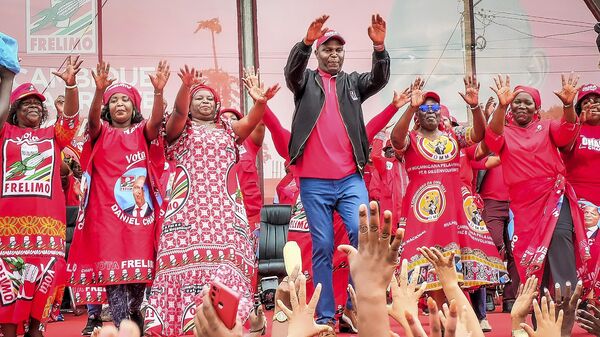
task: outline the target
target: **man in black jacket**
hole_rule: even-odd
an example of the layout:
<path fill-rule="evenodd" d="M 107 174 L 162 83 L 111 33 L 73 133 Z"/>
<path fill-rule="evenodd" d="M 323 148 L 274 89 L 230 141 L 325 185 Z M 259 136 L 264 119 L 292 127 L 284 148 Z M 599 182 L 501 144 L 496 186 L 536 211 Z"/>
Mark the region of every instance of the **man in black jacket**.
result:
<path fill-rule="evenodd" d="M 356 247 L 358 243 L 358 208 L 360 204 L 368 204 L 368 195 L 362 176 L 363 170 L 368 158 L 368 144 L 361 105 L 363 101 L 375 94 L 387 84 L 390 74 L 390 58 L 385 49 L 386 22 L 378 15 L 373 15 L 368 32 L 374 48 L 371 71 L 364 73 L 346 73 L 341 70 L 343 64 L 345 39 L 337 32 L 323 27 L 329 16 L 323 15 L 312 22 L 303 41 L 298 42 L 291 50 L 285 69 L 286 86 L 294 93 L 295 106 L 289 146 L 290 165 L 296 165 L 296 171 L 300 178 L 300 191 L 311 234 L 313 251 L 313 272 L 314 284 L 321 283 L 323 288 L 320 300 L 317 306 L 317 323 L 335 325 L 335 306 L 332 279 L 332 261 L 334 245 L 333 220 L 333 210 L 337 211 L 345 223 L 351 244 Z M 356 333 L 356 315 L 349 299 L 340 326 Z M 312 47 L 316 40 L 315 56 L 318 62 L 318 70 L 307 69 Z"/>

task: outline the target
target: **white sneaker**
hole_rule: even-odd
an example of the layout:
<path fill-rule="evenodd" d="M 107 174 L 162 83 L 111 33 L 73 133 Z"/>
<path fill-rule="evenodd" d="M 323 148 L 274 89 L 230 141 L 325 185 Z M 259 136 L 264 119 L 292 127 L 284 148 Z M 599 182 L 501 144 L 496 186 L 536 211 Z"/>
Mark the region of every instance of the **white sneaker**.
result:
<path fill-rule="evenodd" d="M 480 325 L 481 328 L 484 333 L 486 332 L 490 332 L 492 331 L 492 327 L 491 326 L 487 320 L 488 319 L 484 319 L 479 321 Z"/>

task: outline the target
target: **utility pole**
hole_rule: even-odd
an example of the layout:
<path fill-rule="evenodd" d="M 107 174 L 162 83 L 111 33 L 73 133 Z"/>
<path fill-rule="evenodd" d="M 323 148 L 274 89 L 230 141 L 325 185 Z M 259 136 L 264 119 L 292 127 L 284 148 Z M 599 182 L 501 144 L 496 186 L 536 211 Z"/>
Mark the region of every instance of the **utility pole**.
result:
<path fill-rule="evenodd" d="M 256 0 L 238 0 L 237 8 L 238 16 L 238 39 L 239 61 L 239 71 L 240 75 L 244 73 L 244 69 L 251 66 L 258 70 L 259 66 L 257 29 L 257 23 Z M 240 107 L 245 116 L 250 108 L 253 104 L 252 98 L 247 94 L 243 82 L 240 78 Z M 262 151 L 259 151 L 257 158 L 257 166 L 261 193 L 264 203 L 264 176 Z"/>
<path fill-rule="evenodd" d="M 473 10 L 474 6 L 473 4 L 473 0 L 463 0 L 464 4 L 463 19 L 464 45 L 464 54 L 465 66 L 466 74 L 471 74 L 476 75 L 476 59 L 475 52 L 476 48 L 475 39 L 474 14 Z M 467 114 L 468 125 L 472 124 L 472 115 L 470 111 L 467 111 L 466 116 Z"/>

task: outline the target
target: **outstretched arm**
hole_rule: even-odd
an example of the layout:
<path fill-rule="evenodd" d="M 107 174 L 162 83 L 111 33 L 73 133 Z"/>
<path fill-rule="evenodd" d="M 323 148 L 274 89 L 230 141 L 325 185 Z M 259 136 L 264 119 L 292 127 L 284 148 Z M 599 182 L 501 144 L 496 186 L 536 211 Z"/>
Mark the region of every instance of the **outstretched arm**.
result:
<path fill-rule="evenodd" d="M 103 95 L 107 87 L 113 83 L 116 80 L 109 78 L 109 74 L 110 64 L 103 62 L 98 64 L 97 63 L 96 74 L 92 69 L 92 76 L 94 79 L 96 85 L 96 89 L 94 95 L 90 108 L 88 120 L 88 126 L 91 140 L 94 142 L 100 134 L 101 130 L 101 112 Z"/>
<path fill-rule="evenodd" d="M 232 126 L 234 132 L 238 137 L 237 142 L 240 144 L 251 134 L 263 117 L 267 101 L 271 99 L 280 89 L 279 85 L 275 85 L 267 89 L 264 88 L 264 84 L 259 82 L 258 73 L 257 75 L 252 67 L 246 70 L 245 78 L 243 78 L 244 84 L 249 94 L 254 99 L 254 104 L 247 115 L 238 121 L 233 123 Z"/>
<path fill-rule="evenodd" d="M 53 72 L 51 73 L 60 78 L 64 81 L 66 86 L 65 91 L 65 99 L 63 111 L 63 115 L 66 117 L 72 117 L 79 113 L 79 95 L 76 78 L 77 73 L 81 70 L 80 66 L 84 60 L 79 60 L 80 56 L 73 57 L 68 55 L 63 73 Z"/>
<path fill-rule="evenodd" d="M 314 20 L 310 25 L 302 42 L 297 43 L 290 52 L 284 71 L 287 87 L 295 94 L 301 91 L 304 86 L 305 80 L 305 71 L 310 57 L 311 47 L 314 42 L 324 35 L 327 29 L 324 24 L 330 16 L 327 15 L 322 15 Z"/>
<path fill-rule="evenodd" d="M 166 60 L 160 60 L 157 70 L 155 75 L 149 74 L 151 82 L 154 88 L 154 97 L 152 113 L 148 121 L 145 126 L 144 134 L 147 141 L 150 142 L 158 137 L 161 124 L 164 112 L 163 103 L 163 90 L 170 76 L 170 68 Z"/>
<path fill-rule="evenodd" d="M 563 104 L 563 118 L 559 121 L 553 121 L 551 124 L 551 137 L 555 145 L 560 148 L 570 149 L 577 138 L 579 132 L 578 117 L 574 108 L 574 101 L 577 94 L 581 87 L 577 87 L 577 83 L 580 78 L 572 73 L 566 79 L 564 74 L 561 74 L 562 86 L 561 90 L 554 92 Z"/>
<path fill-rule="evenodd" d="M 370 72 L 360 74 L 359 83 L 359 87 L 360 97 L 363 102 L 368 98 L 383 88 L 388 83 L 390 76 L 390 57 L 388 53 L 385 49 L 386 23 L 384 19 L 378 14 L 372 15 L 372 22 L 368 29 L 369 38 L 372 40 L 374 49 L 372 57 L 372 68 Z"/>
<path fill-rule="evenodd" d="M 374 117 L 366 124 L 367 139 L 370 144 L 376 135 L 386 126 L 400 108 L 410 101 L 410 87 L 399 94 L 394 90 L 394 96 L 391 104 L 386 107 L 383 111 Z"/>
<path fill-rule="evenodd" d="M 465 88 L 465 93 L 459 93 L 469 107 L 469 109 L 473 115 L 473 127 L 468 131 L 470 132 L 469 136 L 471 144 L 478 143 L 484 139 L 486 123 L 485 118 L 479 104 L 478 96 L 480 85 L 475 76 L 471 74 L 472 75 L 465 76 L 464 80 Z"/>
<path fill-rule="evenodd" d="M 265 112 L 263 117 L 263 121 L 265 125 L 271 133 L 272 139 L 276 150 L 280 156 L 286 160 L 290 160 L 289 153 L 289 149 L 288 147 L 291 136 L 290 131 L 286 130 L 282 125 L 268 105 L 265 108 Z"/>
<path fill-rule="evenodd" d="M 175 100 L 174 108 L 174 112 L 168 120 L 166 126 L 166 139 L 168 143 L 171 143 L 179 137 L 183 131 L 187 121 L 190 102 L 190 92 L 193 85 L 201 83 L 201 74 L 193 68 L 190 69 L 186 64 L 185 67 L 180 69 L 178 75 L 182 81 L 181 85 Z"/>
<path fill-rule="evenodd" d="M 410 94 L 411 92 L 411 103 L 394 127 L 390 138 L 392 145 L 396 151 L 403 151 L 408 144 L 408 137 L 409 127 L 414 115 L 418 109 L 418 108 L 424 101 L 424 95 L 422 90 L 424 82 L 419 76 L 411 85 Z"/>
<path fill-rule="evenodd" d="M 15 75 L 13 72 L 2 66 L 0 66 L 0 128 L 1 130 L 8 117 L 9 109 L 10 96 L 12 91 L 14 77 Z"/>

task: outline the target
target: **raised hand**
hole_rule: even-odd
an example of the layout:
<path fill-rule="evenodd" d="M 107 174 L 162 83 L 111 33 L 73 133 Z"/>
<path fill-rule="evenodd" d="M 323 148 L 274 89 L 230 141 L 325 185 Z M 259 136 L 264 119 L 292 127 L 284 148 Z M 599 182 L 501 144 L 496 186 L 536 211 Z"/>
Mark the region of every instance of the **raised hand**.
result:
<path fill-rule="evenodd" d="M 557 283 L 555 284 L 554 301 L 556 304 L 556 308 L 560 309 L 564 314 L 564 319 L 562 323 L 562 336 L 570 336 L 575 320 L 576 311 L 581 301 L 580 299 L 583 289 L 582 282 L 579 280 L 573 293 L 570 282 L 565 283 L 565 293 L 563 297 L 561 286 Z M 545 296 L 551 299 L 549 291 L 545 288 Z"/>
<path fill-rule="evenodd" d="M 275 294 L 275 303 L 277 304 L 279 299 L 286 307 L 291 307 L 291 297 L 290 292 L 289 281 L 295 283 L 297 289 L 299 289 L 301 280 L 302 279 L 306 280 L 305 276 L 300 271 L 299 266 L 296 266 L 293 271 L 290 275 L 285 277 L 279 284 Z"/>
<path fill-rule="evenodd" d="M 179 76 L 181 80 L 183 85 L 189 88 L 197 84 L 203 84 L 204 82 L 202 78 L 202 74 L 194 68 L 192 66 L 191 70 L 186 64 L 184 68 L 180 68 L 178 75 Z"/>
<path fill-rule="evenodd" d="M 484 118 L 485 116 L 486 120 L 489 120 L 490 115 L 491 116 L 495 109 L 497 104 L 496 105 L 495 98 L 492 96 L 490 96 L 487 101 L 484 108 Z"/>
<path fill-rule="evenodd" d="M 541 300 L 541 310 L 536 299 L 533 300 L 533 306 L 537 322 L 537 330 L 535 330 L 525 323 L 521 323 L 521 327 L 526 331 L 529 337 L 561 337 L 561 327 L 563 319 L 563 311 L 560 310 L 557 317 L 554 302 L 548 303 L 547 299 L 544 295 Z M 570 336 L 570 332 L 569 334 L 565 336 Z"/>
<path fill-rule="evenodd" d="M 472 108 L 476 107 L 479 103 L 478 96 L 480 85 L 477 80 L 475 76 L 471 74 L 464 77 L 465 93 L 458 92 L 460 95 L 467 104 Z"/>
<path fill-rule="evenodd" d="M 497 78 L 493 78 L 495 83 L 496 87 L 490 87 L 496 94 L 499 101 L 499 105 L 503 106 L 507 106 L 511 104 L 520 91 L 515 92 L 511 89 L 510 84 L 510 77 L 508 74 L 505 78 L 498 74 Z"/>
<path fill-rule="evenodd" d="M 247 90 L 249 94 L 255 102 L 260 103 L 265 103 L 273 97 L 281 89 L 278 83 L 266 89 L 264 88 L 264 84 L 260 82 L 260 78 L 259 74 L 255 72 L 253 67 L 250 67 L 245 70 L 245 75 L 242 79 Z"/>
<path fill-rule="evenodd" d="M 52 72 L 52 74 L 60 78 L 64 81 L 66 85 L 71 86 L 76 85 L 76 75 L 81 69 L 80 67 L 83 61 L 79 59 L 81 57 L 78 55 L 74 57 L 69 55 L 66 60 L 64 69 L 61 73 L 57 72 Z"/>
<path fill-rule="evenodd" d="M 411 101 L 411 89 L 410 87 L 405 89 L 400 93 L 394 90 L 394 96 L 392 102 L 392 103 L 395 107 L 399 109 L 400 108 L 406 104 Z"/>
<path fill-rule="evenodd" d="M 97 90 L 104 92 L 106 88 L 112 84 L 116 80 L 113 78 L 109 78 L 110 74 L 109 72 L 110 68 L 110 64 L 108 63 L 102 62 L 97 64 L 96 72 L 92 71 L 92 76 L 95 82 Z"/>
<path fill-rule="evenodd" d="M 443 305 L 443 314 L 440 315 L 440 319 L 445 330 L 445 337 L 454 337 L 471 336 L 472 334 L 467 327 L 467 307 L 463 306 L 459 315 L 458 311 L 458 307 L 455 301 L 453 299 L 448 307 L 447 303 Z"/>
<path fill-rule="evenodd" d="M 410 283 L 408 280 L 408 263 L 406 259 L 404 259 L 401 265 L 400 278 L 393 277 L 390 286 L 392 293 L 392 304 L 387 306 L 389 315 L 401 324 L 405 323 L 404 318 L 404 312 L 409 312 L 413 317 L 418 317 L 418 301 L 424 292 L 427 284 L 426 282 L 422 283 L 420 287 L 417 284 L 420 268 L 418 267 L 413 271 Z"/>
<path fill-rule="evenodd" d="M 520 285 L 518 289 L 517 296 L 512 308 L 511 313 L 511 319 L 513 323 L 513 330 L 519 329 L 520 324 L 525 322 L 526 319 L 529 314 L 533 299 L 538 296 L 537 286 L 538 284 L 538 280 L 536 276 L 532 276 L 527 279 L 525 283 Z"/>
<path fill-rule="evenodd" d="M 266 327 L 267 322 L 262 305 L 259 305 L 256 310 L 252 310 L 249 317 L 250 327 L 250 333 L 259 333 L 260 335 L 264 334 Z"/>
<path fill-rule="evenodd" d="M 384 216 L 384 223 L 381 230 L 379 224 L 379 211 L 377 203 L 372 201 L 369 206 L 370 212 L 370 217 L 367 216 L 367 206 L 363 204 L 359 208 L 359 227 L 358 250 L 350 245 L 341 245 L 337 248 L 348 255 L 350 270 L 356 289 L 360 296 L 361 291 L 365 293 L 369 291 L 376 292 L 383 291 L 384 293 L 389 284 L 398 261 L 398 251 L 402 242 L 404 233 L 403 229 L 398 229 L 395 235 L 394 241 L 390 244 L 391 226 L 391 211 L 385 211 Z"/>
<path fill-rule="evenodd" d="M 458 279 L 454 263 L 454 259 L 455 253 L 451 252 L 445 256 L 441 251 L 434 247 L 430 248 L 424 247 L 416 248 L 431 264 L 434 268 L 439 281 L 443 284 L 448 285 L 458 283 Z"/>
<path fill-rule="evenodd" d="M 374 14 L 376 15 L 372 15 L 371 25 L 369 26 L 368 31 L 369 38 L 372 40 L 374 46 L 378 46 L 383 45 L 385 41 L 386 31 L 386 21 L 378 14 Z"/>
<path fill-rule="evenodd" d="M 289 319 L 288 332 L 288 337 L 308 337 L 316 335 L 322 332 L 331 331 L 331 326 L 316 324 L 314 317 L 317 303 L 319 299 L 321 291 L 321 284 L 317 284 L 314 290 L 313 296 L 308 304 L 306 302 L 306 279 L 304 278 L 300 280 L 300 287 L 296 293 L 296 287 L 294 282 L 289 281 L 290 295 L 291 305 L 292 309 L 288 308 L 281 300 L 276 301 L 278 305 L 284 312 Z"/>
<path fill-rule="evenodd" d="M 170 76 L 170 68 L 166 60 L 160 60 L 155 75 L 149 74 L 150 80 L 153 86 L 155 91 L 162 91 L 167 83 Z"/>
<path fill-rule="evenodd" d="M 325 23 L 329 17 L 329 15 L 322 15 L 314 20 L 310 25 L 307 31 L 306 36 L 304 39 L 304 43 L 307 45 L 311 45 L 326 33 L 328 29 L 327 27 L 323 27 Z"/>
<path fill-rule="evenodd" d="M 211 301 L 207 290 L 203 296 L 203 303 L 197 308 L 195 317 L 194 318 L 194 337 L 201 337 L 207 336 L 216 337 L 242 337 L 243 333 L 242 324 L 239 320 L 236 321 L 236 325 L 230 330 L 225 325 L 218 316 L 215 310 L 211 304 Z"/>
<path fill-rule="evenodd" d="M 580 88 L 577 85 L 579 78 L 579 76 L 571 72 L 568 78 L 566 79 L 564 74 L 561 74 L 562 87 L 560 91 L 554 91 L 554 94 L 562 101 L 563 105 L 567 106 L 572 105 L 575 98 Z"/>
<path fill-rule="evenodd" d="M 410 85 L 411 107 L 414 109 L 418 109 L 420 105 L 422 105 L 425 101 L 425 97 L 423 92 L 422 91 L 423 87 L 425 83 L 424 80 L 419 77 L 417 77 L 414 82 Z"/>
<path fill-rule="evenodd" d="M 576 319 L 580 326 L 582 328 L 588 332 L 596 336 L 600 336 L 600 310 L 596 307 L 592 305 L 588 304 L 587 308 L 592 312 L 590 312 L 583 310 L 578 310 Z"/>

